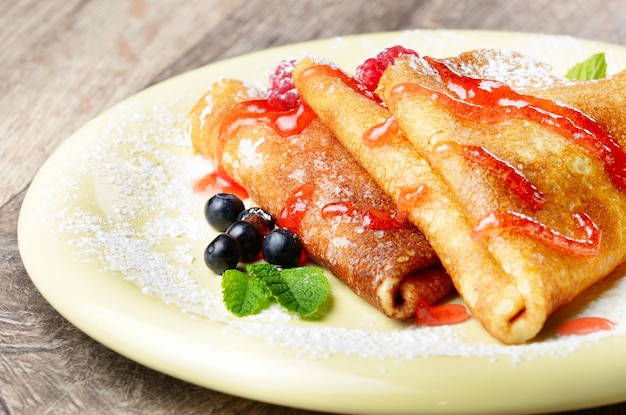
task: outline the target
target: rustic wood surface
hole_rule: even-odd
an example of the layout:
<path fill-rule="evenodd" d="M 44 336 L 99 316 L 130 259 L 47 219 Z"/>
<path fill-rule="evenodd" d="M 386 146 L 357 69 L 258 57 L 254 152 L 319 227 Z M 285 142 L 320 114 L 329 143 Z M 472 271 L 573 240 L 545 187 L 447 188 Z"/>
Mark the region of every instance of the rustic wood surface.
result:
<path fill-rule="evenodd" d="M 154 0 L 0 0 L 0 203 L 0 414 L 44 414 L 77 413 L 102 414 L 142 413 L 191 414 L 314 414 L 305 410 L 287 408 L 234 397 L 183 382 L 134 363 L 88 338 L 53 310 L 34 287 L 24 269 L 18 252 L 16 230 L 20 206 L 29 184 L 41 164 L 65 138 L 103 110 L 149 85 L 193 68 L 225 58 L 288 43 L 349 34 L 418 28 L 496 29 L 571 35 L 626 45 L 626 8 L 623 1 L 583 0 L 560 2 L 549 0 L 404 0 L 386 1 L 210 0 L 176 1 Z M 570 412 L 581 415 L 626 413 L 626 404 Z"/>

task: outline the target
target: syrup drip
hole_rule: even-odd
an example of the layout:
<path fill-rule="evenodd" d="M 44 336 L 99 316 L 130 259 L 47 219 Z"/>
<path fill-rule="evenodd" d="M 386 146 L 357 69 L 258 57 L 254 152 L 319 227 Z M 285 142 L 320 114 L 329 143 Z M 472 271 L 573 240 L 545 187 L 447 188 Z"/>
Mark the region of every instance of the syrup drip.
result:
<path fill-rule="evenodd" d="M 278 217 L 278 225 L 281 227 L 286 228 L 293 232 L 296 232 L 300 225 L 304 216 L 310 208 L 312 203 L 312 199 L 315 188 L 314 183 L 305 183 L 294 191 L 288 198 Z"/>
<path fill-rule="evenodd" d="M 434 306 L 429 304 L 422 300 L 418 300 L 418 306 L 416 314 L 417 324 L 425 326 L 435 326 L 457 324 L 469 320 L 471 317 L 464 306 L 461 304 L 447 304 Z"/>
<path fill-rule="evenodd" d="M 397 204 L 398 213 L 402 215 L 406 215 L 408 211 L 412 209 L 420 206 L 423 202 L 430 194 L 430 190 L 427 185 L 422 184 L 415 187 L 407 187 L 402 189 L 399 194 Z"/>
<path fill-rule="evenodd" d="M 398 216 L 387 211 L 373 208 L 365 209 L 357 209 L 349 202 L 334 202 L 326 205 L 322 208 L 321 212 L 324 219 L 329 219 L 334 217 L 343 216 L 354 218 L 361 222 L 362 226 L 367 229 L 374 230 L 386 230 L 402 228 L 408 226 L 403 218 L 399 218 Z"/>
<path fill-rule="evenodd" d="M 467 159 L 480 165 L 486 168 L 495 174 L 521 199 L 534 211 L 540 210 L 544 205 L 546 201 L 545 195 L 535 186 L 520 172 L 507 162 L 499 159 L 482 147 L 470 145 L 462 145 L 455 142 L 447 142 L 439 144 L 435 148 L 435 153 L 444 154 L 454 152 L 461 155 Z"/>
<path fill-rule="evenodd" d="M 219 193 L 230 193 L 235 195 L 242 199 L 247 199 L 249 196 L 246 190 L 223 172 L 213 172 L 202 177 L 193 184 L 193 191 L 197 193 L 206 193 L 209 197 Z"/>
<path fill-rule="evenodd" d="M 601 160 L 613 183 L 622 191 L 626 191 L 626 154 L 615 141 L 597 122 L 581 112 L 571 107 L 564 106 L 552 101 L 518 93 L 507 85 L 497 81 L 467 77 L 457 73 L 441 61 L 426 56 L 427 62 L 438 71 L 451 94 L 440 94 L 416 83 L 405 83 L 396 85 L 391 92 L 392 99 L 400 99 L 408 93 L 425 93 L 435 98 L 458 117 L 475 121 L 493 123 L 513 118 L 519 118 L 533 121 L 569 139 Z"/>
<path fill-rule="evenodd" d="M 545 244 L 551 248 L 569 255 L 584 257 L 593 257 L 598 255 L 601 237 L 601 231 L 586 214 L 572 213 L 572 217 L 578 229 L 586 235 L 583 239 L 575 239 L 562 234 L 520 213 L 508 211 L 495 211 L 482 218 L 476 226 L 471 230 L 471 237 L 476 241 L 481 241 L 488 237 L 496 236 L 506 231 L 522 233 Z"/>
<path fill-rule="evenodd" d="M 394 116 L 390 116 L 383 122 L 375 125 L 365 132 L 363 136 L 364 143 L 369 147 L 376 147 L 391 143 L 394 138 L 399 134 L 399 126 Z"/>
<path fill-rule="evenodd" d="M 302 79 L 312 76 L 328 76 L 337 78 L 356 92 L 380 104 L 382 101 L 376 94 L 369 90 L 365 85 L 355 78 L 347 74 L 338 68 L 327 65 L 322 64 L 318 65 L 312 66 L 303 71 L 301 75 Z"/>
<path fill-rule="evenodd" d="M 582 317 L 567 322 L 556 329 L 556 333 L 563 335 L 585 335 L 601 331 L 607 331 L 611 330 L 615 327 L 615 323 L 605 318 L 593 317 Z"/>
<path fill-rule="evenodd" d="M 244 126 L 253 125 L 258 122 L 262 123 L 272 128 L 278 134 L 282 137 L 287 137 L 301 133 L 304 129 L 308 127 L 316 115 L 308 105 L 300 103 L 292 109 L 284 110 L 280 110 L 273 106 L 266 100 L 254 100 L 239 103 L 225 116 L 221 126 L 220 135 L 221 140 L 226 139 L 238 129 Z"/>

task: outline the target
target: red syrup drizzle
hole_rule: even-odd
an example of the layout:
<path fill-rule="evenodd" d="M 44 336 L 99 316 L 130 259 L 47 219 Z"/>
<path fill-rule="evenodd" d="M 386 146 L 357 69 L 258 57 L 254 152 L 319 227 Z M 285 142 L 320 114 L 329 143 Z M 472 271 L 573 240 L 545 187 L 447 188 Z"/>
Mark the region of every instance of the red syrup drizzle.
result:
<path fill-rule="evenodd" d="M 540 210 L 544 205 L 546 201 L 546 196 L 520 172 L 508 163 L 496 157 L 481 146 L 468 145 L 464 145 L 454 142 L 446 142 L 437 145 L 434 150 L 437 153 L 444 155 L 448 153 L 453 152 L 461 155 L 467 159 L 480 165 L 493 172 L 521 199 L 534 211 Z"/>
<path fill-rule="evenodd" d="M 615 327 L 615 323 L 607 319 L 598 317 L 583 317 L 572 320 L 566 322 L 556 329 L 556 332 L 561 335 L 585 335 L 601 331 L 607 331 L 611 330 Z"/>
<path fill-rule="evenodd" d="M 216 146 L 214 158 L 215 165 L 219 167 L 219 160 L 223 153 L 224 146 L 229 137 L 239 129 L 245 126 L 250 126 L 261 123 L 271 128 L 280 136 L 284 138 L 302 133 L 303 130 L 307 128 L 317 116 L 307 104 L 299 103 L 293 108 L 285 110 L 279 109 L 272 105 L 265 99 L 241 102 L 237 104 L 226 114 L 221 123 L 219 135 Z"/>
<path fill-rule="evenodd" d="M 277 221 L 279 226 L 290 230 L 293 232 L 297 232 L 304 216 L 310 208 L 312 203 L 312 199 L 315 188 L 314 183 L 306 183 L 294 190 L 294 191 L 287 199 L 283 208 L 280 213 Z"/>
<path fill-rule="evenodd" d="M 430 190 L 428 186 L 423 184 L 413 187 L 409 187 L 403 188 L 400 192 L 398 196 L 397 207 L 399 215 L 407 216 L 409 210 L 420 206 L 426 198 L 428 198 L 430 194 Z"/>
<path fill-rule="evenodd" d="M 304 104 L 300 103 L 293 108 L 285 110 L 274 107 L 266 100 L 252 100 L 239 103 L 232 108 L 222 121 L 214 156 L 214 164 L 216 168 L 216 172 L 207 175 L 194 184 L 194 190 L 198 192 L 209 191 L 216 193 L 225 192 L 235 194 L 240 197 L 248 198 L 247 191 L 231 179 L 223 170 L 219 161 L 223 153 L 224 146 L 229 137 L 242 127 L 261 123 L 267 125 L 282 137 L 286 137 L 299 134 L 308 127 L 316 116 L 310 107 Z"/>
<path fill-rule="evenodd" d="M 419 325 L 428 326 L 435 326 L 456 324 L 464 322 L 471 318 L 465 307 L 461 304 L 453 304 L 431 305 L 422 300 L 418 300 L 418 305 L 416 313 L 416 320 Z"/>
<path fill-rule="evenodd" d="M 357 209 L 349 202 L 334 202 L 326 205 L 322 208 L 321 212 L 324 219 L 329 219 L 334 217 L 345 216 L 357 219 L 362 223 L 363 228 L 373 230 L 386 230 L 404 228 L 408 226 L 403 217 L 399 217 L 396 213 L 392 213 L 384 210 L 371 208 L 367 209 Z"/>
<path fill-rule="evenodd" d="M 480 220 L 478 224 L 472 229 L 471 234 L 472 239 L 479 241 L 492 236 L 496 236 L 505 231 L 523 233 L 532 238 L 541 242 L 555 250 L 570 255 L 582 257 L 594 257 L 598 254 L 601 236 L 601 231 L 585 213 L 572 213 L 572 217 L 577 228 L 586 235 L 581 239 L 575 239 L 555 231 L 547 226 L 521 213 L 509 211 L 496 211 L 490 213 Z"/>
<path fill-rule="evenodd" d="M 367 147 L 376 147 L 391 143 L 394 138 L 398 135 L 400 130 L 397 121 L 394 116 L 389 116 L 386 120 L 381 123 L 375 125 L 368 130 L 363 135 L 363 141 Z"/>
<path fill-rule="evenodd" d="M 206 193 L 211 196 L 220 193 L 230 193 L 235 195 L 242 199 L 247 199 L 249 196 L 245 188 L 244 188 L 223 172 L 212 172 L 197 180 L 193 185 L 193 191 L 197 193 Z"/>
<path fill-rule="evenodd" d="M 223 119 L 220 133 L 221 139 L 225 139 L 232 134 L 239 128 L 260 122 L 270 127 L 283 138 L 301 133 L 317 116 L 307 104 L 299 103 L 293 108 L 285 110 L 278 109 L 270 104 L 266 99 L 242 102 L 236 105 Z"/>
<path fill-rule="evenodd" d="M 457 117 L 476 121 L 493 123 L 514 118 L 520 118 L 534 121 L 569 139 L 600 159 L 614 184 L 622 191 L 626 191 L 626 154 L 611 136 L 596 121 L 574 108 L 562 105 L 552 101 L 518 93 L 507 85 L 497 81 L 467 77 L 457 73 L 443 62 L 429 57 L 423 58 L 437 71 L 451 93 L 450 95 L 435 92 L 417 83 L 404 83 L 396 85 L 391 92 L 391 97 L 397 100 L 408 93 L 425 93 L 433 97 L 454 113 Z"/>
<path fill-rule="evenodd" d="M 427 62 L 437 71 L 451 94 L 438 93 L 417 83 L 402 83 L 393 87 L 390 95 L 392 100 L 399 100 L 411 93 L 426 94 L 439 102 L 460 118 L 480 122 L 493 123 L 515 118 L 531 120 L 571 140 L 600 159 L 614 184 L 622 191 L 626 190 L 626 155 L 609 134 L 602 129 L 595 121 L 576 109 L 560 105 L 555 102 L 517 93 L 508 86 L 497 81 L 466 77 L 455 72 L 443 62 L 426 57 Z M 559 251 L 573 256 L 592 257 L 598 255 L 601 236 L 601 232 L 586 214 L 573 213 L 572 217 L 578 229 L 584 232 L 584 239 L 575 239 L 562 234 L 520 213 L 509 211 L 497 211 L 490 213 L 480 220 L 472 231 L 473 239 L 479 241 L 487 237 L 498 235 L 505 231 L 523 233 Z M 508 169 L 504 166 L 492 161 L 493 166 L 500 171 L 500 177 Z M 512 181 L 514 189 L 527 179 L 515 178 Z"/>

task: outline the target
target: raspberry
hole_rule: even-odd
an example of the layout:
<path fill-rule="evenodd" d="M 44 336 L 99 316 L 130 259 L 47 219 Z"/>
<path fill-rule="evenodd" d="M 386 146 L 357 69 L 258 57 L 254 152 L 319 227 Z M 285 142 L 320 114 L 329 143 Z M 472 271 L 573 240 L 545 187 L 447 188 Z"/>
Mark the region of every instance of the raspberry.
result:
<path fill-rule="evenodd" d="M 409 54 L 419 56 L 416 51 L 397 45 L 385 49 L 377 54 L 374 58 L 369 58 L 356 68 L 356 78 L 362 82 L 369 91 L 374 92 L 385 69 L 390 65 L 394 63 L 395 58 L 403 54 Z"/>
<path fill-rule="evenodd" d="M 284 111 L 295 108 L 299 103 L 300 99 L 293 80 L 292 72 L 296 64 L 296 60 L 284 60 L 278 64 L 269 78 L 269 84 L 267 97 L 269 105 L 279 110 Z"/>

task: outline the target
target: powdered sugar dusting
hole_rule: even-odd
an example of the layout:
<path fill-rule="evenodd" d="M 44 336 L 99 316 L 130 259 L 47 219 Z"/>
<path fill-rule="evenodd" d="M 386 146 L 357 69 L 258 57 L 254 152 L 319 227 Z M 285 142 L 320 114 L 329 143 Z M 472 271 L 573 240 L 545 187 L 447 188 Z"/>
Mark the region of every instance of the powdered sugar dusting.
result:
<path fill-rule="evenodd" d="M 564 78 L 555 76 L 550 65 L 539 61 L 530 56 L 521 54 L 513 51 L 502 49 L 480 49 L 476 59 L 460 61 L 459 70 L 463 73 L 478 78 L 491 79 L 504 82 L 517 89 L 542 88 L 558 84 L 564 84 L 570 82 Z"/>
<path fill-rule="evenodd" d="M 48 200 L 41 205 L 41 220 L 54 220 L 57 238 L 70 244 L 77 259 L 109 272 L 112 278 L 123 278 L 136 284 L 144 294 L 155 296 L 181 310 L 224 325 L 226 331 L 233 330 L 266 339 L 269 343 L 297 351 L 304 358 L 323 359 L 336 354 L 374 358 L 409 359 L 438 356 L 464 356 L 487 357 L 493 360 L 508 356 L 517 362 L 543 355 L 565 356 L 583 346 L 611 336 L 626 336 L 626 280 L 616 278 L 599 288 L 592 299 L 566 317 L 601 316 L 616 323 L 615 330 L 584 336 L 562 336 L 547 334 L 539 341 L 519 346 L 503 346 L 483 335 L 473 322 L 455 326 L 421 327 L 412 324 L 391 326 L 383 316 L 367 309 L 372 322 L 372 327 L 363 326 L 362 319 L 334 315 L 341 311 L 334 310 L 320 322 L 299 321 L 275 306 L 255 316 L 243 318 L 232 317 L 224 308 L 219 289 L 219 278 L 209 273 L 202 264 L 201 253 L 213 234 L 203 220 L 202 211 L 204 200 L 192 192 L 192 183 L 211 169 L 207 161 L 192 155 L 190 145 L 183 133 L 184 114 L 194 104 L 194 98 L 183 96 L 160 102 L 148 109 L 124 103 L 97 134 L 78 147 L 65 146 L 57 162 L 62 164 L 68 176 L 48 191 Z M 352 304 L 354 295 L 341 288 L 330 276 L 335 304 Z M 252 142 L 247 153 L 253 163 L 254 146 Z M 345 241 L 335 240 L 334 244 L 341 246 Z"/>

